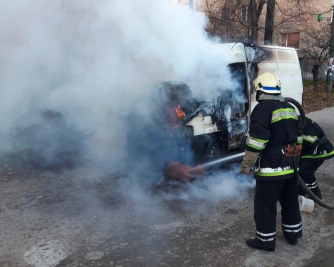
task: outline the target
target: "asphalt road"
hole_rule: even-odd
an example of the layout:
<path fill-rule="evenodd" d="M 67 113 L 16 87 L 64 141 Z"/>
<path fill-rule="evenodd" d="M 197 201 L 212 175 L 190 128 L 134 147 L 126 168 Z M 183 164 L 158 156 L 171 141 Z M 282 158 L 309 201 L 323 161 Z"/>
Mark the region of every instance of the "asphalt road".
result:
<path fill-rule="evenodd" d="M 13 267 L 23 267 L 34 266 L 38 267 L 115 266 L 121 267 L 132 266 L 220 266 L 235 267 L 239 266 L 258 267 L 333 266 L 334 258 L 334 211 L 327 210 L 317 205 L 312 213 L 302 213 L 303 225 L 303 237 L 296 246 L 290 246 L 283 238 L 280 227 L 280 212 L 277 216 L 277 244 L 275 253 L 253 250 L 245 244 L 246 239 L 254 236 L 253 206 L 254 180 L 250 177 L 238 175 L 238 165 L 231 165 L 229 170 L 214 173 L 204 181 L 189 185 L 159 184 L 163 177 L 158 177 L 157 182 L 150 186 L 143 186 L 146 177 L 138 177 L 134 181 L 118 175 L 99 176 L 84 168 L 70 171 L 49 172 L 23 168 L 12 169 L 9 162 L 1 165 L 0 174 L 0 266 Z M 322 190 L 325 202 L 334 205 L 334 168 L 333 160 L 329 160 L 317 171 L 318 182 Z M 322 126 L 330 140 L 334 141 L 334 107 L 308 114 Z"/>

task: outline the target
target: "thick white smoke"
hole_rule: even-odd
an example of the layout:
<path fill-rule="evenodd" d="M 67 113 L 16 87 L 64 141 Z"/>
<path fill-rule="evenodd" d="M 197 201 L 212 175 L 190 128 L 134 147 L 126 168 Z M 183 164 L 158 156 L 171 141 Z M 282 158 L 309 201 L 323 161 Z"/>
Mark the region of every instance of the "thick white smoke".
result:
<path fill-rule="evenodd" d="M 205 201 L 218 202 L 225 199 L 237 198 L 242 199 L 246 196 L 247 190 L 254 187 L 255 181 L 251 176 L 244 175 L 239 172 L 239 166 L 234 164 L 233 164 L 231 169 L 223 171 L 214 172 L 208 176 L 197 180 L 191 183 L 186 184 L 179 190 L 165 193 L 164 197 L 167 199 L 176 199 L 188 201 L 189 200 L 198 200 Z"/>
<path fill-rule="evenodd" d="M 77 158 L 81 162 L 93 162 L 97 168 L 108 171 L 131 170 L 131 162 L 127 161 L 125 146 L 129 119 L 134 114 L 144 122 L 150 122 L 152 113 L 151 90 L 153 84 L 166 81 L 186 81 L 195 97 L 202 100 L 211 99 L 215 89 L 230 82 L 226 64 L 230 56 L 228 53 L 218 56 L 211 53 L 210 46 L 217 41 L 208 39 L 205 30 L 206 18 L 202 13 L 191 10 L 187 6 L 174 5 L 168 0 L 65 0 L 61 1 L 57 0 L 0 0 L 0 111 L 1 133 L 0 149 L 1 153 L 27 153 L 27 157 L 31 158 L 33 149 L 36 160 L 46 164 L 59 163 L 61 158 L 70 159 Z M 232 180 L 228 180 L 226 188 L 232 188 L 227 195 L 236 194 L 235 189 L 239 186 Z M 148 167 L 149 163 L 140 158 L 134 158 L 135 162 L 143 160 L 143 166 Z M 219 198 L 220 193 L 224 193 L 214 192 L 214 198 Z"/>
<path fill-rule="evenodd" d="M 150 120 L 150 88 L 152 84 L 163 81 L 180 80 L 188 82 L 195 96 L 203 98 L 210 96 L 219 76 L 225 71 L 224 56 L 218 57 L 210 54 L 209 46 L 214 42 L 208 39 L 204 30 L 206 21 L 204 15 L 190 10 L 184 6 L 177 6 L 166 0 L 95 1 L 55 0 L 46 1 L 38 0 L 20 0 L 16 1 L 0 0 L 0 37 L 0 85 L 1 91 L 0 116 L 2 136 L 1 148 L 6 150 L 26 148 L 26 143 L 22 144 L 21 136 L 12 138 L 16 130 L 42 123 L 41 114 L 46 111 L 50 113 L 44 121 L 59 115 L 61 120 L 55 127 L 67 126 L 62 135 L 67 137 L 71 134 L 70 143 L 76 142 L 84 147 L 77 151 L 89 159 L 102 160 L 108 158 L 110 165 L 122 158 L 123 146 L 126 141 L 124 123 L 130 111 L 138 114 L 145 120 Z M 33 144 L 44 143 L 43 153 L 49 152 L 46 158 L 53 159 L 52 153 L 60 147 L 54 144 L 68 139 L 59 137 L 48 140 L 45 135 L 52 136 L 52 131 L 42 133 L 42 128 Z"/>

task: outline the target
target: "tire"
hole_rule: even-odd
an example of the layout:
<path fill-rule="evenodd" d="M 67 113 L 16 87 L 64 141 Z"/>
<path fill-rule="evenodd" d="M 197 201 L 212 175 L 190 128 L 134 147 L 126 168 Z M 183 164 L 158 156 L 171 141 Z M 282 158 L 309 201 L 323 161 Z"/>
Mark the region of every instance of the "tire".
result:
<path fill-rule="evenodd" d="M 201 162 L 202 163 L 215 160 L 221 158 L 225 155 L 225 148 L 222 142 L 218 140 L 214 140 L 207 144 L 207 145 L 204 151 Z"/>

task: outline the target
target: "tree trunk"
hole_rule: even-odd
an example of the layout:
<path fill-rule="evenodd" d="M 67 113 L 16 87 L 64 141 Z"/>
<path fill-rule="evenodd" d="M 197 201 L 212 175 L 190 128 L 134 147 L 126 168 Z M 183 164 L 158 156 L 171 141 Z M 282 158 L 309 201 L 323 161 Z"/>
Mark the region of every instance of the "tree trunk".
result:
<path fill-rule="evenodd" d="M 316 92 L 318 92 L 319 78 L 319 67 L 321 66 L 317 65 L 314 65 L 312 69 L 313 79 L 313 84 Z"/>
<path fill-rule="evenodd" d="M 266 44 L 271 45 L 272 43 L 273 36 L 274 22 L 275 6 L 276 0 L 268 0 L 267 3 L 266 20 L 265 25 L 264 44 Z"/>
<path fill-rule="evenodd" d="M 251 27 L 251 43 L 257 44 L 258 42 L 258 25 L 257 8 L 256 1 L 254 0 L 250 0 L 250 9 Z"/>

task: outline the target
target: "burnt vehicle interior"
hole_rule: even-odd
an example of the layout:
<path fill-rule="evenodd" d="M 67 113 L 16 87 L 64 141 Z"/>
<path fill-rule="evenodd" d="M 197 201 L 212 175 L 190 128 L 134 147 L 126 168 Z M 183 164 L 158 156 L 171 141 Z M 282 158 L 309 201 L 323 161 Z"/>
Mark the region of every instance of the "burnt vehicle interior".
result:
<path fill-rule="evenodd" d="M 150 162 L 159 169 L 163 169 L 168 162 L 177 161 L 186 165 L 193 166 L 226 156 L 232 151 L 241 147 L 247 133 L 248 124 L 249 98 L 246 75 L 246 64 L 242 63 L 229 64 L 233 88 L 227 88 L 222 85 L 218 86 L 217 91 L 211 102 L 201 102 L 193 96 L 191 89 L 184 81 L 172 81 L 159 83 L 153 86 L 151 98 L 153 119 L 147 123 L 135 116 L 131 116 L 131 128 L 127 137 L 127 145 L 133 156 L 143 159 L 145 154 Z"/>
<path fill-rule="evenodd" d="M 216 102 L 216 108 L 217 112 L 220 116 L 218 121 L 223 123 L 218 129 L 221 127 L 222 130 L 225 130 L 225 136 L 227 136 L 227 143 L 226 145 L 228 150 L 242 146 L 242 142 L 243 142 L 247 133 L 248 126 L 248 113 L 250 105 L 249 102 L 249 96 L 246 78 L 245 63 L 237 63 L 228 65 L 230 72 L 234 87 L 231 89 L 223 91 L 221 89 L 221 94 L 218 98 Z"/>
<path fill-rule="evenodd" d="M 242 63 L 235 63 L 228 66 L 231 76 L 233 88 L 227 88 L 221 85 L 217 90 L 217 93 L 212 102 L 208 102 L 200 104 L 197 109 L 184 119 L 184 125 L 193 127 L 192 131 L 194 134 L 192 137 L 192 149 L 194 152 L 194 163 L 199 164 L 226 156 L 232 150 L 242 148 L 246 138 L 248 126 L 249 98 L 246 75 L 246 64 Z M 196 130 L 196 128 L 201 128 L 201 124 L 206 124 L 210 127 L 205 128 L 202 132 Z"/>
<path fill-rule="evenodd" d="M 192 143 L 193 131 L 192 127 L 186 125 L 188 114 L 191 114 L 200 104 L 194 97 L 188 85 L 181 81 L 171 81 L 169 82 L 163 82 L 156 85 L 155 86 L 152 96 L 154 104 L 155 102 L 154 123 L 158 128 L 158 134 L 161 138 L 160 142 L 164 144 L 165 149 L 163 152 L 167 162 L 173 160 L 179 161 L 183 164 L 194 165 L 193 141 Z"/>
<path fill-rule="evenodd" d="M 143 161 L 147 161 L 155 170 L 159 171 L 163 170 L 168 162 L 173 161 L 178 161 L 184 164 L 193 165 L 193 152 L 191 146 L 192 127 L 187 127 L 184 122 L 187 114 L 195 110 L 199 104 L 193 96 L 189 87 L 186 83 L 177 81 L 173 82 L 164 82 L 156 84 L 149 88 L 151 93 L 150 100 L 150 119 L 143 118 L 135 112 L 126 118 L 128 126 L 126 140 L 126 149 L 133 164 L 138 164 L 132 159 L 140 159 L 139 166 L 144 166 Z"/>

